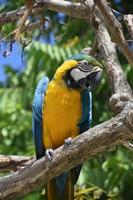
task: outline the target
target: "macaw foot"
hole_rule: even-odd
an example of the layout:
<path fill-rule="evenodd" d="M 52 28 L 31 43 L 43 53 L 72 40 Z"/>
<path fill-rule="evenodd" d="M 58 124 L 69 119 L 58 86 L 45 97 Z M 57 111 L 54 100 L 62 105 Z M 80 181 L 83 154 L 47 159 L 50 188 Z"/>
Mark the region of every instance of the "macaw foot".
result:
<path fill-rule="evenodd" d="M 54 155 L 54 150 L 52 149 L 46 149 L 45 155 L 47 157 L 45 158 L 51 161 Z"/>
<path fill-rule="evenodd" d="M 67 147 L 72 144 L 72 140 L 74 140 L 70 137 L 69 137 L 66 139 L 65 139 L 64 143 L 65 141 L 64 147 Z"/>

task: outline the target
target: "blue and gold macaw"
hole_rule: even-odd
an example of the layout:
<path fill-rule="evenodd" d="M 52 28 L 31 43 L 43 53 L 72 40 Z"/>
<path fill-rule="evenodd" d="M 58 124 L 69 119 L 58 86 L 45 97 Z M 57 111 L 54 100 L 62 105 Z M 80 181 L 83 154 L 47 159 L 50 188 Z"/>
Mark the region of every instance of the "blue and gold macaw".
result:
<path fill-rule="evenodd" d="M 49 80 L 47 77 L 43 77 L 39 82 L 36 89 L 33 102 L 33 135 L 35 143 L 35 148 L 37 160 L 38 159 L 45 155 L 50 159 L 52 158 L 53 150 L 64 144 L 64 140 L 67 145 L 71 142 L 71 139 L 77 136 L 83 132 L 89 129 L 91 121 L 92 111 L 92 102 L 91 91 L 97 84 L 101 78 L 102 70 L 101 68 L 102 66 L 98 61 L 90 56 L 81 53 L 72 57 L 64 62 L 57 70 L 52 81 L 49 82 Z M 81 165 L 55 178 L 47 183 L 46 190 L 47 200 L 74 200 L 74 186 L 78 178 L 81 167 Z"/>

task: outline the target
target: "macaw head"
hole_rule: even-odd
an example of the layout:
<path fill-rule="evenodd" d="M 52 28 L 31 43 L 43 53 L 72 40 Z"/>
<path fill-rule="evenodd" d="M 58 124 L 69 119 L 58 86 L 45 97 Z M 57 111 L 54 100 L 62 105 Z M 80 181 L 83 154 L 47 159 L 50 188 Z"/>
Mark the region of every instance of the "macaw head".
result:
<path fill-rule="evenodd" d="M 68 88 L 79 89 L 87 89 L 92 90 L 99 82 L 101 78 L 102 74 L 102 64 L 99 62 L 94 58 L 88 55 L 84 54 L 78 54 L 70 58 L 66 61 L 58 68 L 54 77 L 57 81 L 62 80 L 63 80 L 65 84 Z"/>

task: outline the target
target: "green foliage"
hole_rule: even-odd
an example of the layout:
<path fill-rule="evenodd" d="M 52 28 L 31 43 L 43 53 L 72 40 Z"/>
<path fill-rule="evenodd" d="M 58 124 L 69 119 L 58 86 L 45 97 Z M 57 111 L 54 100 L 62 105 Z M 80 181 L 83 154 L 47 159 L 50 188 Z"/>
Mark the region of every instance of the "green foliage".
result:
<path fill-rule="evenodd" d="M 33 42 L 30 46 L 25 49 L 25 54 L 27 62 L 25 70 L 19 73 L 14 70 L 9 66 L 5 67 L 7 75 L 7 86 L 1 87 L 0 92 L 0 138 L 1 140 L 0 147 L 2 154 L 32 155 L 34 152 L 34 148 L 31 137 L 31 116 L 32 100 L 35 88 L 38 81 L 43 75 L 48 75 L 51 79 L 57 67 L 66 59 L 70 56 L 80 51 L 84 45 L 83 46 L 77 45 L 71 48 L 58 45 L 52 46 L 48 44 L 42 44 L 38 42 Z M 108 199 L 113 200 L 126 198 L 127 192 L 125 192 L 128 188 L 130 196 L 132 196 L 132 187 L 133 177 L 131 171 L 133 170 L 133 166 L 130 159 L 131 155 L 129 152 L 122 148 L 118 148 L 116 151 L 103 154 L 85 163 L 79 181 L 78 188 L 75 194 L 75 199 Z M 100 85 L 96 89 L 93 95 L 93 125 L 100 123 L 111 117 L 112 113 L 109 112 L 108 105 L 108 101 L 111 94 L 107 80 L 106 74 L 104 74 Z M 24 200 L 29 200 L 35 195 L 37 200 L 42 198 L 40 192 L 35 192 L 22 198 Z M 129 78 L 131 78 L 132 74 L 129 65 L 126 69 Z"/>
<path fill-rule="evenodd" d="M 13 70 L 11 66 L 5 66 L 5 70 L 7 75 L 7 80 L 5 84 L 0 84 L 0 148 L 1 154 L 33 155 L 34 149 L 32 138 L 31 121 L 32 123 L 32 101 L 36 84 L 43 75 L 47 75 L 51 80 L 57 67 L 70 56 L 79 52 L 83 48 L 93 43 L 93 33 L 90 27 L 87 29 L 87 23 L 82 20 L 72 20 L 71 18 L 65 17 L 64 25 L 57 23 L 56 13 L 48 12 L 48 16 L 52 18 L 52 30 L 56 37 L 56 45 L 52 45 L 34 41 L 27 47 L 25 49 L 24 53 L 26 61 L 26 65 L 24 70 L 20 72 Z M 103 200 L 105 199 L 112 200 L 120 199 L 118 200 L 131 200 L 133 196 L 133 177 L 132 173 L 133 169 L 132 158 L 132 154 L 123 147 L 119 147 L 116 150 L 110 151 L 91 159 L 85 163 L 76 188 L 75 196 L 75 200 L 85 199 L 92 200 L 98 199 Z M 111 93 L 111 92 L 105 72 L 100 84 L 93 93 L 93 121 L 92 126 L 103 122 L 113 116 L 109 109 L 108 103 Z M 126 62 L 124 58 L 120 55 L 122 66 L 131 85 L 133 85 L 133 73 L 130 66 Z M 38 200 L 43 199 L 42 188 L 19 199 L 26 200 L 34 199 Z M 15 9 L 24 3 L 23 1 L 17 1 L 17 5 L 15 0 L 7 2 L 6 6 L 0 5 L 0 10 L 8 10 Z M 1 28 L 5 34 L 9 34 L 15 27 L 11 24 L 7 24 Z M 51 29 L 44 33 L 46 38 L 48 38 L 51 31 Z"/>
<path fill-rule="evenodd" d="M 80 185 L 82 185 L 83 181 L 86 186 L 86 188 L 90 188 L 95 186 L 102 190 L 102 194 L 105 193 L 107 198 L 108 197 L 112 196 L 114 200 L 114 195 L 116 199 L 131 199 L 132 199 L 133 194 L 132 190 L 132 186 L 131 182 L 133 181 L 132 171 L 133 169 L 133 165 L 131 162 L 131 152 L 128 151 L 121 147 L 120 147 L 110 152 L 105 153 L 94 159 L 92 159 L 88 162 L 86 162 L 84 166 L 80 177 L 79 180 Z M 128 198 L 126 198 L 127 194 L 125 188 L 127 189 L 126 185 L 128 185 L 129 194 Z M 90 194 L 93 195 L 93 192 Z M 92 186 L 89 185 L 92 184 Z M 94 199 L 96 198 L 91 198 Z"/>
<path fill-rule="evenodd" d="M 29 154 L 30 153 L 31 145 L 31 126 L 30 128 L 31 120 L 31 109 L 30 111 L 25 109 L 24 100 L 25 102 L 24 92 L 22 88 L 16 87 L 12 88 L 6 88 L 8 89 L 1 88 L 0 91 L 0 119 L 1 117 L 0 124 L 0 132 L 1 132 L 0 136 L 0 140 L 4 142 L 0 143 L 0 148 L 3 154 L 23 154 L 24 151 L 28 153 Z M 19 148 L 19 152 L 16 147 L 17 145 Z"/>

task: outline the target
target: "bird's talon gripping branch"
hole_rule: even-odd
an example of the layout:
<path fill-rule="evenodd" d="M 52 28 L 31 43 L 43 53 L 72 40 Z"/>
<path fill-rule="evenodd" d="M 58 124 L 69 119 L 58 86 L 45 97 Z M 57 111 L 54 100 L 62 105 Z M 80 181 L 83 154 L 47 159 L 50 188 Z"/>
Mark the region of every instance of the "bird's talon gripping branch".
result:
<path fill-rule="evenodd" d="M 53 156 L 54 156 L 54 152 L 53 149 L 47 149 L 45 153 L 46 159 L 51 160 L 52 160 Z"/>
<path fill-rule="evenodd" d="M 65 141 L 64 146 L 65 147 L 67 147 L 72 144 L 72 140 L 74 140 L 70 137 L 66 138 L 68 139 L 65 139 L 64 143 Z"/>

